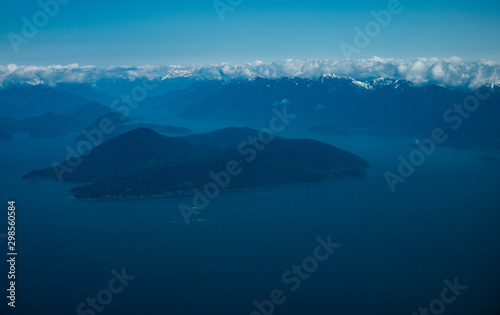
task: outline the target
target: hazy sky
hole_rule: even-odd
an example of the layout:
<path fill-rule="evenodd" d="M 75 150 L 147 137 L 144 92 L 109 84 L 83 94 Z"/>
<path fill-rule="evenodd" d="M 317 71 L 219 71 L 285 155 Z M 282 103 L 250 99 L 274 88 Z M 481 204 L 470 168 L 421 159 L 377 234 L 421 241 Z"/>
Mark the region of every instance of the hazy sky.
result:
<path fill-rule="evenodd" d="M 400 0 L 400 13 L 391 14 L 389 25 L 371 29 L 375 35 L 365 47 L 356 46 L 354 27 L 364 28 L 375 19 L 369 11 L 387 10 L 389 1 L 369 0 L 353 1 L 289 0 L 285 1 L 255 0 L 219 0 L 231 9 L 225 12 L 221 20 L 212 0 L 192 1 L 145 0 L 141 1 L 89 0 L 60 0 L 58 12 L 49 16 L 43 12 L 38 1 L 0 1 L 0 64 L 41 65 L 77 63 L 81 65 L 141 65 L 145 64 L 168 65 L 208 64 L 226 62 L 251 62 L 257 60 L 267 62 L 292 58 L 313 59 L 345 59 L 340 43 L 356 48 L 350 58 L 369 58 L 375 56 L 405 59 L 414 59 L 418 57 L 434 57 L 443 58 L 458 56 L 467 60 L 500 60 L 500 1 Z M 36 34 L 26 26 L 23 35 L 23 24 L 35 21 Z M 10 43 L 17 42 L 17 53 Z M 42 0 L 41 3 L 50 3 L 57 0 Z"/>

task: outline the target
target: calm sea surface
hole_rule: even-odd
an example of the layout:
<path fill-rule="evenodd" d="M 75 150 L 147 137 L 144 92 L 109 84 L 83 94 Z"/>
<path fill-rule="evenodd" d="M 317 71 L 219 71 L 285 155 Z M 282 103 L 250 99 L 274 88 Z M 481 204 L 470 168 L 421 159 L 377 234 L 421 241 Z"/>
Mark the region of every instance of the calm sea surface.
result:
<path fill-rule="evenodd" d="M 372 164 L 367 179 L 328 182 L 319 184 L 286 186 L 244 191 L 224 192 L 195 218 L 204 220 L 185 225 L 177 208 L 180 202 L 190 203 L 192 197 L 183 197 L 117 201 L 81 201 L 71 198 L 67 191 L 71 186 L 53 181 L 22 181 L 21 176 L 32 169 L 48 167 L 53 160 L 64 160 L 66 144 L 73 144 L 73 135 L 55 139 L 35 139 L 19 136 L 14 140 L 0 142 L 0 191 L 5 210 L 0 219 L 0 233 L 6 233 L 8 199 L 17 200 L 17 305 L 15 314 L 77 314 L 76 307 L 108 286 L 113 269 L 135 276 L 121 293 L 115 295 L 99 314 L 250 314 L 258 309 L 252 302 L 269 300 L 272 290 L 280 289 L 286 299 L 280 306 L 275 304 L 273 314 L 325 315 L 330 314 L 410 314 L 440 298 L 446 280 L 468 286 L 451 304 L 445 304 L 444 314 L 497 314 L 500 310 L 500 162 L 478 160 L 483 156 L 500 156 L 499 152 L 440 148 L 403 184 L 397 184 L 396 192 L 391 193 L 382 174 L 387 170 L 396 171 L 398 164 L 397 155 L 407 156 L 414 149 L 408 145 L 415 139 L 363 136 L 318 138 L 359 155 Z M 304 278 L 294 292 L 281 276 L 294 265 L 313 255 L 319 237 L 328 238 L 341 246 Z M 7 264 L 1 263 L 0 284 L 4 293 L 7 288 Z M 7 253 L 5 237 L 0 239 L 1 252 Z M 2 298 L 0 310 L 7 310 L 7 298 Z"/>

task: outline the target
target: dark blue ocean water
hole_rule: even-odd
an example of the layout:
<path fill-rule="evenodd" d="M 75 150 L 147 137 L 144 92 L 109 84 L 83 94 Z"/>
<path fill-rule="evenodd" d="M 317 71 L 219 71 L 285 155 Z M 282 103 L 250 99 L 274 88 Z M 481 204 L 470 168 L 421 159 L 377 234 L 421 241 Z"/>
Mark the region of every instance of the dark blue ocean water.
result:
<path fill-rule="evenodd" d="M 6 308 L 7 299 L 2 297 L 1 314 L 75 314 L 78 305 L 108 286 L 114 269 L 136 277 L 98 314 L 250 314 L 258 310 L 252 303 L 270 299 L 271 290 L 280 289 L 286 297 L 285 303 L 275 306 L 273 314 L 410 314 L 440 298 L 446 278 L 452 282 L 457 276 L 459 284 L 468 286 L 452 303 L 446 304 L 442 314 L 497 314 L 500 310 L 500 162 L 480 161 L 479 157 L 486 155 L 500 156 L 498 152 L 439 149 L 403 184 L 392 194 L 382 175 L 384 171 L 397 169 L 397 156 L 410 154 L 412 139 L 356 136 L 347 138 L 324 137 L 320 139 L 360 155 L 371 163 L 372 167 L 366 179 L 229 192 L 219 195 L 197 218 L 206 220 L 185 225 L 176 206 L 181 202 L 190 203 L 191 197 L 185 197 L 116 201 L 78 201 L 66 194 L 70 186 L 51 181 L 22 181 L 21 176 L 31 169 L 47 167 L 54 159 L 63 160 L 65 144 L 71 143 L 71 137 L 52 139 L 31 139 L 24 137 L 0 143 L 0 166 L 2 170 L 0 190 L 6 213 L 0 217 L 1 234 L 6 232 L 7 200 L 15 198 L 17 207 L 17 305 L 15 313 Z M 321 262 L 295 292 L 281 280 L 282 274 L 314 253 L 318 236 L 341 244 L 326 261 Z M 7 288 L 7 265 L 3 261 L 0 276 L 3 293 Z M 6 239 L 0 239 L 2 257 L 6 257 Z"/>

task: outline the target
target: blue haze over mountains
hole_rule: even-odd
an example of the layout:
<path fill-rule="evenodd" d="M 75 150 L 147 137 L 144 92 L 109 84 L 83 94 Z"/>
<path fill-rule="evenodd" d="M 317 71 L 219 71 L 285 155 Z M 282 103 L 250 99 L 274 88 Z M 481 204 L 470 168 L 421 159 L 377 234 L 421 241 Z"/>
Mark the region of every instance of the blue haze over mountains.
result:
<path fill-rule="evenodd" d="M 36 314 L 45 309 L 51 314 L 75 313 L 75 308 L 108 281 L 111 270 L 123 267 L 137 278 L 103 311 L 112 314 L 201 314 L 253 314 L 254 302 L 269 299 L 269 289 L 282 288 L 287 295 L 287 303 L 277 306 L 274 314 L 410 314 L 440 296 L 444 279 L 457 279 L 469 288 L 452 304 L 445 305 L 447 314 L 494 314 L 498 311 L 499 215 L 498 183 L 500 179 L 499 149 L 500 87 L 494 84 L 483 86 L 482 93 L 491 93 L 458 129 L 449 131 L 459 115 L 452 110 L 475 92 L 471 90 L 445 88 L 433 85 L 415 86 L 405 80 L 376 78 L 366 81 L 326 76 L 318 79 L 293 78 L 238 80 L 200 80 L 180 78 L 162 80 L 134 109 L 120 99 L 142 84 L 142 80 L 103 79 L 91 84 L 61 83 L 54 85 L 4 85 L 0 90 L 0 160 L 5 176 L 0 179 L 2 192 L 18 200 L 24 260 L 19 261 L 23 276 L 19 281 L 20 295 L 30 303 L 19 300 L 18 314 Z M 227 160 L 241 160 L 242 173 L 187 226 L 179 210 L 180 203 L 192 206 L 194 196 L 186 194 L 211 180 L 209 173 L 225 169 Z M 448 130 L 449 139 L 392 193 L 383 177 L 385 170 L 397 171 L 398 157 L 415 150 L 415 140 L 429 138 L 434 127 Z M 316 237 L 330 236 L 343 245 L 294 293 L 279 280 L 284 271 L 311 255 Z M 52 161 L 65 162 L 66 149 L 88 140 L 83 130 L 95 130 L 105 118 L 116 127 L 59 183 L 51 166 Z M 288 112 L 296 118 L 249 164 L 236 148 L 250 137 L 258 137 L 259 129 L 267 128 L 275 110 Z M 125 117 L 110 107 L 129 107 L 130 113 Z M 442 115 L 451 109 L 452 122 L 447 122 Z"/>
<path fill-rule="evenodd" d="M 378 79 L 362 82 L 347 78 L 325 77 L 317 79 L 294 78 L 241 80 L 198 80 L 187 78 L 177 78 L 157 81 L 158 87 L 149 93 L 147 98 L 136 104 L 138 109 L 145 109 L 169 120 L 183 119 L 189 123 L 208 121 L 226 122 L 225 127 L 230 127 L 227 122 L 231 121 L 242 126 L 260 126 L 266 123 L 273 107 L 286 105 L 289 112 L 298 115 L 294 125 L 302 127 L 313 133 L 402 133 L 418 137 L 429 133 L 432 129 L 457 120 L 459 115 L 455 112 L 443 115 L 456 104 L 461 104 L 473 92 L 463 89 L 449 89 L 432 85 L 415 87 L 408 81 L 393 79 Z M 90 125 L 107 111 L 112 104 L 138 84 L 139 80 L 105 79 L 93 84 L 61 83 L 53 87 L 41 85 L 8 85 L 0 90 L 0 116 L 3 123 L 0 130 L 6 137 L 18 132 L 27 132 L 37 136 L 62 134 L 67 131 L 74 131 Z M 452 135 L 448 145 L 462 147 L 500 148 L 498 137 L 500 110 L 497 105 L 500 98 L 500 86 L 492 84 L 485 87 L 492 95 L 481 104 L 481 110 L 476 112 Z M 170 134 L 189 133 L 189 125 L 187 129 L 172 130 Z M 131 119 L 139 118 L 145 119 L 131 109 Z M 128 125 L 116 134 L 132 130 Z M 45 126 L 50 126 L 53 131 L 44 131 Z M 126 121 L 120 122 L 116 119 L 117 124 L 125 125 Z"/>

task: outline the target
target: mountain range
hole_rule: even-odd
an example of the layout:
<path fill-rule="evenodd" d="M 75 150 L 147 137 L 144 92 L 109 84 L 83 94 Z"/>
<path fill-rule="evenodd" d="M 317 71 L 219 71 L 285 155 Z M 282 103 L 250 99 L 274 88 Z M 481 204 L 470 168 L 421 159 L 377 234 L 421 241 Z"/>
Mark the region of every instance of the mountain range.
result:
<path fill-rule="evenodd" d="M 470 90 L 446 88 L 434 85 L 416 86 L 406 80 L 377 78 L 362 81 L 332 76 L 323 76 L 317 79 L 291 78 L 266 79 L 260 78 L 248 80 L 198 80 L 183 78 L 156 80 L 157 90 L 149 91 L 147 97 L 137 102 L 139 107 L 156 111 L 160 117 L 178 117 L 194 123 L 201 121 L 231 121 L 243 125 L 259 126 L 269 121 L 275 106 L 287 106 L 289 112 L 298 116 L 293 125 L 308 130 L 312 134 L 337 134 L 357 132 L 372 133 L 403 134 L 417 137 L 428 135 L 435 127 L 444 128 L 450 126 L 444 117 L 448 110 L 456 111 L 455 105 L 463 105 L 475 92 Z M 103 80 L 95 84 L 59 84 L 54 87 L 17 85 L 0 88 L 0 117 L 26 118 L 35 113 L 42 115 L 48 112 L 63 115 L 97 99 L 108 102 L 121 92 L 128 95 L 139 82 L 123 80 Z M 500 132 L 500 85 L 490 84 L 484 88 L 489 94 L 489 98 L 480 101 L 480 106 L 460 128 L 450 133 L 450 141 L 446 144 L 458 148 L 476 147 L 500 149 L 500 141 L 497 136 Z M 453 119 L 458 113 L 454 112 L 447 119 Z M 0 129 L 5 134 L 10 130 Z M 86 116 L 83 111 L 78 117 Z M 86 96 L 91 99 L 82 99 Z"/>
<path fill-rule="evenodd" d="M 9 140 L 13 139 L 12 134 L 19 133 L 28 133 L 30 137 L 36 138 L 45 137 L 55 137 L 67 134 L 71 132 L 81 131 L 80 135 L 75 138 L 75 141 L 86 140 L 83 130 L 84 131 L 98 130 L 100 125 L 103 120 L 107 120 L 114 125 L 113 132 L 104 134 L 102 140 L 107 140 L 134 129 L 147 127 L 162 133 L 172 135 L 183 135 L 191 133 L 191 129 L 166 125 L 162 125 L 139 123 L 133 123 L 131 119 L 124 117 L 110 108 L 95 101 L 84 104 L 72 110 L 59 111 L 61 113 L 48 112 L 39 116 L 27 117 L 21 119 L 17 119 L 12 117 L 0 117 L 0 140 Z"/>

